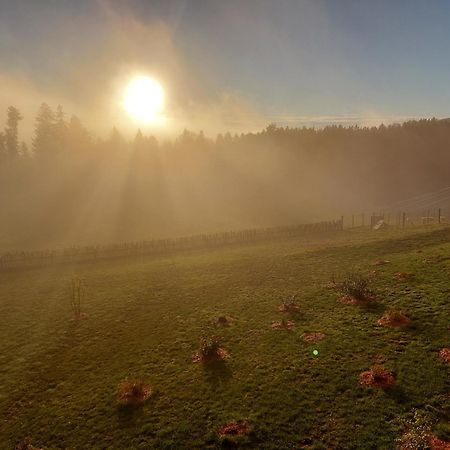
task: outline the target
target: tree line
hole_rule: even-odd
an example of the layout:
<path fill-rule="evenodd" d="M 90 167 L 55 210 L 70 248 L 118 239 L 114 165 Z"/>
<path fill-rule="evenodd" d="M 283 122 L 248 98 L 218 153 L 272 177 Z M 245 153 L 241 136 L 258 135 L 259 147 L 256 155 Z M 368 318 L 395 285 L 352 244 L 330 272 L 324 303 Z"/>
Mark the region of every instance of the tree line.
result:
<path fill-rule="evenodd" d="M 2 219 L 0 223 L 0 247 L 17 249 L 58 245 L 107 243 L 260 227 L 284 225 L 333 219 L 344 214 L 379 208 L 403 199 L 448 186 L 450 163 L 450 119 L 424 119 L 378 127 L 330 126 L 321 129 L 284 127 L 271 124 L 261 131 L 237 134 L 225 133 L 209 139 L 204 133 L 185 130 L 172 140 L 162 140 L 138 131 L 133 139 L 127 139 L 114 127 L 106 138 L 96 137 L 75 115 L 69 118 L 61 106 L 55 108 L 42 104 L 36 117 L 33 137 L 29 145 L 20 140 L 21 111 L 12 106 L 8 108 L 5 126 L 0 135 L 0 202 Z"/>

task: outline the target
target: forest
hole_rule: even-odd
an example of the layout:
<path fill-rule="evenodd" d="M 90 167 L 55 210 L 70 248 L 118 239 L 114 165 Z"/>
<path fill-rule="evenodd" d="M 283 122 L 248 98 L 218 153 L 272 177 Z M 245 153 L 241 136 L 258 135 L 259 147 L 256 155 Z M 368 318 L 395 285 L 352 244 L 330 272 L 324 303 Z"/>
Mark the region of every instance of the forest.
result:
<path fill-rule="evenodd" d="M 447 187 L 450 163 L 450 119 L 425 119 L 379 127 L 329 126 L 321 129 L 284 127 L 271 124 L 257 133 L 220 134 L 213 138 L 187 130 L 172 139 L 161 139 L 138 131 L 133 139 L 126 139 L 115 127 L 107 138 L 100 138 L 75 116 L 69 118 L 61 106 L 54 109 L 44 102 L 37 113 L 32 142 L 24 143 L 20 136 L 21 112 L 13 106 L 8 108 L 6 123 L 0 137 L 0 249 L 6 251 L 121 242 L 256 227 L 287 225 L 333 219 L 345 214 L 389 208 L 396 201 Z"/>

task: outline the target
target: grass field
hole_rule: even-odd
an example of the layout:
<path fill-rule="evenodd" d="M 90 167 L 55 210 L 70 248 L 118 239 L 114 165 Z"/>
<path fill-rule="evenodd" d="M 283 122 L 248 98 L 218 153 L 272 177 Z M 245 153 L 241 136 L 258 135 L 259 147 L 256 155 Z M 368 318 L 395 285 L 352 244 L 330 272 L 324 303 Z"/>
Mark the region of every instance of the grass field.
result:
<path fill-rule="evenodd" d="M 90 449 L 215 448 L 234 443 L 218 438 L 217 429 L 235 419 L 249 422 L 251 433 L 234 441 L 242 447 L 281 449 L 299 448 L 372 449 L 393 449 L 402 433 L 402 420 L 418 409 L 434 420 L 433 429 L 441 438 L 449 438 L 450 402 L 449 367 L 438 358 L 439 349 L 450 345 L 450 228 L 430 228 L 380 231 L 350 230 L 293 239 L 176 254 L 169 257 L 130 259 L 0 273 L 0 449 L 13 449 L 17 443 L 28 436 L 35 447 L 49 449 Z M 344 305 L 338 301 L 339 294 L 325 285 L 334 277 L 341 279 L 350 271 L 368 275 L 372 271 L 373 286 L 378 300 L 368 306 Z M 142 378 L 153 387 L 153 396 L 141 407 L 125 408 L 117 404 L 116 386 L 126 378 Z M 191 362 L 202 338 L 218 334 L 231 357 L 221 364 L 206 365 Z M 396 387 L 386 390 L 358 385 L 358 375 L 378 361 L 396 374 Z M 80 308 L 89 318 L 78 321 L 72 319 L 68 287 L 74 275 L 85 280 L 86 297 Z M 376 321 L 390 307 L 401 308 L 409 314 L 413 324 L 404 330 L 380 327 Z M 296 293 L 301 310 L 292 317 L 277 310 L 282 300 Z M 271 322 L 284 316 L 296 323 L 293 331 L 271 329 Z M 302 334 L 309 331 L 323 331 L 325 339 L 313 345 L 303 341 Z M 218 328 L 211 321 L 222 314 L 235 318 L 230 327 Z M 414 273 L 415 279 L 402 281 L 393 276 L 400 271 Z M 372 263 L 381 258 L 390 263 L 376 268 Z"/>

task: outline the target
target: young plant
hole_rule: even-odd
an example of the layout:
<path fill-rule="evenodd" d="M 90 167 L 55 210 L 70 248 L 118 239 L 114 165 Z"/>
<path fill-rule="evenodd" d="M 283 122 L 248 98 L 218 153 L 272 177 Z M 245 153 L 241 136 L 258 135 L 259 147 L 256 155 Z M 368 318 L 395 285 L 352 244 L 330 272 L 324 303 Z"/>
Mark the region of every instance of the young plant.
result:
<path fill-rule="evenodd" d="M 82 318 L 81 308 L 81 304 L 83 303 L 85 296 L 85 291 L 84 284 L 82 280 L 78 278 L 73 278 L 70 282 L 70 304 L 71 308 L 74 318 L 78 320 L 78 319 Z"/>
<path fill-rule="evenodd" d="M 283 300 L 281 305 L 279 306 L 279 310 L 285 312 L 296 312 L 299 310 L 299 306 L 296 300 L 297 296 L 295 294 L 290 297 L 286 299 Z"/>
<path fill-rule="evenodd" d="M 370 287 L 370 280 L 360 274 L 354 273 L 350 273 L 342 282 L 338 284 L 338 288 L 342 295 L 350 297 L 360 301 L 369 300 L 373 298 L 373 292 Z"/>
<path fill-rule="evenodd" d="M 205 361 L 209 361 L 215 359 L 220 359 L 220 337 L 216 336 L 211 336 L 213 337 L 207 338 L 202 340 L 199 352 L 199 356 L 201 360 Z"/>
<path fill-rule="evenodd" d="M 117 398 L 119 403 L 123 405 L 138 405 L 144 403 L 150 397 L 152 392 L 151 387 L 141 380 L 125 380 L 119 384 L 117 392 Z"/>

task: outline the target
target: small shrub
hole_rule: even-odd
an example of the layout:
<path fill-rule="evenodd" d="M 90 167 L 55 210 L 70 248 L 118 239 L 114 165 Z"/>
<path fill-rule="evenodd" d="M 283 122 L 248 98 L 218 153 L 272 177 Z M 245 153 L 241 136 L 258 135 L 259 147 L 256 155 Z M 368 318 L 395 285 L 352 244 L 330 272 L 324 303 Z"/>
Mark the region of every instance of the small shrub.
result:
<path fill-rule="evenodd" d="M 299 310 L 299 306 L 296 300 L 297 296 L 293 295 L 287 299 L 283 300 L 281 305 L 279 305 L 279 310 L 283 312 L 296 312 Z"/>
<path fill-rule="evenodd" d="M 202 362 L 206 363 L 208 362 L 222 360 L 228 358 L 228 353 L 224 349 L 220 347 L 221 342 L 221 338 L 218 336 L 214 336 L 202 340 L 200 348 L 198 352 L 194 354 L 193 359 L 194 362 Z"/>
<path fill-rule="evenodd" d="M 205 359 L 210 359 L 218 356 L 218 354 L 220 347 L 220 338 L 217 336 L 213 336 L 213 337 L 206 339 L 203 340 L 201 344 L 200 351 L 200 355 Z"/>
<path fill-rule="evenodd" d="M 365 301 L 373 299 L 374 297 L 373 293 L 370 287 L 370 280 L 360 274 L 352 273 L 347 276 L 345 280 L 338 284 L 338 289 L 342 295 L 350 297 L 359 301 Z"/>
<path fill-rule="evenodd" d="M 117 394 L 117 398 L 120 404 L 125 405 L 138 405 L 143 403 L 148 400 L 151 395 L 152 391 L 151 387 L 141 380 L 125 380 L 119 384 Z"/>

